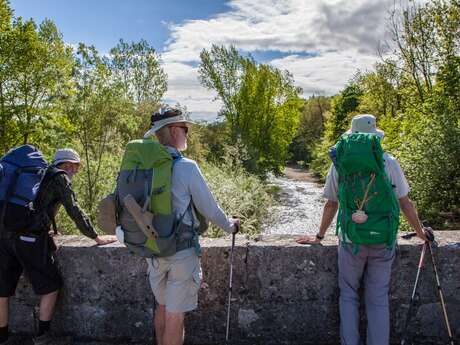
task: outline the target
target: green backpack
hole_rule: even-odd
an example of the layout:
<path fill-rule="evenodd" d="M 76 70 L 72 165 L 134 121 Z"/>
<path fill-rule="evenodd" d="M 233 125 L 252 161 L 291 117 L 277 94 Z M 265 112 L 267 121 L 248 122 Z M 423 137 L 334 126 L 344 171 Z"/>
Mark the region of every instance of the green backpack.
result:
<path fill-rule="evenodd" d="M 335 166 L 338 173 L 338 188 L 339 210 L 337 220 L 337 234 L 343 242 L 351 242 L 356 245 L 363 245 L 386 244 L 389 248 L 394 244 L 399 225 L 399 218 L 400 212 L 399 203 L 392 188 L 392 185 L 385 171 L 383 155 L 380 139 L 377 135 L 364 133 L 343 134 L 335 146 Z"/>
<path fill-rule="evenodd" d="M 183 157 L 179 154 L 170 154 L 163 145 L 149 138 L 131 141 L 127 144 L 119 172 L 115 194 L 117 224 L 121 226 L 124 236 L 124 243 L 132 253 L 142 257 L 161 257 L 170 256 L 181 250 L 198 246 L 198 236 L 205 228 L 197 229 L 194 224 L 188 225 L 181 222 L 186 212 L 192 212 L 192 201 L 187 210 L 178 219 L 172 210 L 171 189 L 172 170 L 175 163 Z M 200 215 L 196 214 L 201 221 Z"/>

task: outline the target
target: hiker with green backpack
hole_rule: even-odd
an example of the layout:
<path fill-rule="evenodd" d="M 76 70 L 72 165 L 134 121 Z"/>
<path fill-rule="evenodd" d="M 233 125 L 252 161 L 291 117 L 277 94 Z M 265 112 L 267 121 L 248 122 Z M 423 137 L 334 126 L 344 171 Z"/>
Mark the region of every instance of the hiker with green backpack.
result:
<path fill-rule="evenodd" d="M 236 233 L 239 228 L 239 219 L 229 219 L 217 204 L 195 161 L 183 157 L 181 152 L 187 149 L 187 135 L 193 123 L 178 109 L 166 107 L 152 115 L 150 129 L 141 140 L 133 140 L 127 144 L 118 177 L 115 192 L 102 201 L 99 208 L 99 224 L 109 231 L 115 231 L 120 242 L 124 243 L 132 254 L 146 258 L 148 265 L 149 282 L 157 303 L 154 318 L 154 327 L 157 345 L 181 345 L 184 340 L 184 314 L 197 308 L 198 294 L 202 278 L 199 237 L 206 229 L 208 220 L 228 233 Z"/>
<path fill-rule="evenodd" d="M 352 120 L 351 129 L 344 134 L 330 151 L 330 155 L 333 162 L 327 176 L 323 194 L 327 200 L 324 207 L 320 227 L 316 237 L 302 236 L 295 241 L 301 244 L 320 244 L 338 209 L 336 233 L 339 237 L 338 256 L 338 280 L 340 292 L 339 304 L 340 314 L 340 332 L 342 345 L 358 345 L 363 343 L 359 333 L 359 299 L 358 290 L 362 280 L 364 285 L 364 296 L 368 323 L 366 345 L 389 345 L 390 326 L 389 321 L 389 305 L 388 298 L 392 263 L 395 255 L 396 236 L 398 231 L 400 210 L 404 215 L 421 240 L 428 241 L 428 237 L 420 222 L 415 208 L 408 196 L 409 186 L 401 168 L 395 158 L 383 151 L 380 142 L 384 135 L 383 131 L 376 128 L 376 119 L 372 114 L 356 115 Z"/>

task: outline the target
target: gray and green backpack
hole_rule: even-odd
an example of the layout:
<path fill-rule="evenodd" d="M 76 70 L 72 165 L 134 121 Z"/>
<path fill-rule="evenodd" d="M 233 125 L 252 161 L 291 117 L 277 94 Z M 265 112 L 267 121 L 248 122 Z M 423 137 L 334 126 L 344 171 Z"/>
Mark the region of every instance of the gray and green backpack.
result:
<path fill-rule="evenodd" d="M 392 188 L 392 185 L 385 171 L 383 153 L 379 137 L 375 134 L 361 133 L 343 134 L 335 146 L 335 157 L 334 162 L 338 175 L 338 188 L 339 210 L 337 220 L 337 234 L 343 242 L 351 242 L 357 246 L 362 245 L 387 244 L 390 248 L 395 242 L 398 229 L 400 212 L 399 203 Z"/>
<path fill-rule="evenodd" d="M 170 256 L 183 249 L 194 247 L 198 241 L 198 234 L 193 223 L 190 227 L 182 223 L 183 215 L 178 219 L 172 210 L 171 189 L 172 170 L 175 163 L 183 157 L 179 154 L 170 154 L 163 145 L 149 138 L 131 141 L 127 144 L 122 161 L 115 192 L 115 199 L 117 212 L 117 224 L 121 226 L 124 234 L 124 243 L 132 253 L 142 257 L 161 257 Z M 131 200 L 137 214 L 133 212 L 132 207 L 128 207 L 127 201 Z M 139 226 L 139 219 L 144 221 L 145 227 Z M 191 210 L 192 204 L 191 202 L 186 212 Z"/>

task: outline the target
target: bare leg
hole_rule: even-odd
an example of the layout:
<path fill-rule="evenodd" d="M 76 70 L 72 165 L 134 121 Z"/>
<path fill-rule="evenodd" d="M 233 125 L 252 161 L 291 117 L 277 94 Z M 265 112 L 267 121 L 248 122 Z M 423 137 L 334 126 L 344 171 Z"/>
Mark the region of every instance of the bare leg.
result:
<path fill-rule="evenodd" d="M 165 329 L 164 333 L 163 342 L 161 345 L 182 345 L 184 341 L 184 313 L 172 313 L 165 311 Z"/>
<path fill-rule="evenodd" d="M 0 327 L 6 327 L 8 324 L 8 320 L 9 302 L 9 298 L 7 297 L 0 297 Z"/>
<path fill-rule="evenodd" d="M 53 316 L 54 310 L 57 300 L 58 295 L 58 291 L 54 291 L 54 292 L 44 295 L 41 296 L 40 304 L 40 308 L 39 319 L 42 321 L 49 321 L 51 320 Z"/>
<path fill-rule="evenodd" d="M 159 303 L 156 307 L 155 311 L 154 322 L 154 326 L 156 338 L 156 344 L 159 345 L 164 345 L 163 340 L 165 329 L 165 305 L 159 305 Z"/>

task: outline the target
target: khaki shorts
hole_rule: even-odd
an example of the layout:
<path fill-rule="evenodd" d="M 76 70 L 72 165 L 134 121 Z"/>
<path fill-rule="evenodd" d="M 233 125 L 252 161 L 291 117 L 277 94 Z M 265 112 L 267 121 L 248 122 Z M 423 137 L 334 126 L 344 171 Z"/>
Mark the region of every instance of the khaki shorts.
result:
<path fill-rule="evenodd" d="M 202 276 L 200 261 L 193 248 L 181 251 L 170 257 L 147 259 L 148 265 L 149 282 L 156 300 L 158 304 L 165 305 L 168 312 L 187 312 L 197 308 L 198 300 L 198 291 L 200 287 Z"/>

